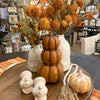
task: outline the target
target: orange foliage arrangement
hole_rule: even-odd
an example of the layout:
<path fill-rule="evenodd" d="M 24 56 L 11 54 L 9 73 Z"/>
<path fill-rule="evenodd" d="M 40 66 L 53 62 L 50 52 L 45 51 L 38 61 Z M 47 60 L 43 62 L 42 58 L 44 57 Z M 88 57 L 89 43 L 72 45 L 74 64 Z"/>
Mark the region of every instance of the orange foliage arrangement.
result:
<path fill-rule="evenodd" d="M 86 17 L 89 21 L 93 19 L 93 15 L 92 13 L 86 14 L 85 14 L 82 16 L 81 17 L 80 11 L 83 10 L 84 5 L 84 1 L 82 0 L 71 0 L 70 4 L 68 1 L 69 0 L 49 0 L 45 1 L 41 0 L 41 4 L 35 3 L 30 5 L 25 8 L 25 18 L 22 20 L 21 21 L 19 26 L 19 30 L 27 37 L 28 37 L 29 41 L 30 41 L 30 39 L 32 44 L 37 43 L 38 40 L 38 43 L 41 36 L 37 33 L 39 33 L 39 31 L 46 31 L 44 30 L 50 31 L 52 30 L 59 35 L 63 34 L 74 26 L 80 26 L 81 24 L 81 19 L 82 21 L 85 17 L 86 20 Z M 100 6 L 98 6 L 98 11 L 100 8 Z M 47 5 L 44 4 L 47 3 Z M 35 35 L 32 34 L 34 33 Z"/>
<path fill-rule="evenodd" d="M 76 2 L 80 8 L 83 8 L 84 4 L 84 1 L 82 0 L 76 0 Z"/>
<path fill-rule="evenodd" d="M 93 13 L 89 13 L 88 15 L 88 19 L 89 21 L 93 19 Z"/>

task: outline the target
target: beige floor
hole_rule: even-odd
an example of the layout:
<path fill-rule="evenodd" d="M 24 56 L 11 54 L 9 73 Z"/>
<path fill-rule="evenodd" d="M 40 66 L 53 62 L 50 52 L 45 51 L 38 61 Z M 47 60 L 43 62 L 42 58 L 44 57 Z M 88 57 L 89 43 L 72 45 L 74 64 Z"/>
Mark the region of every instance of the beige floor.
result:
<path fill-rule="evenodd" d="M 71 52 L 81 53 L 81 42 L 79 41 L 78 40 L 76 44 L 76 38 L 77 34 L 75 33 L 74 33 L 74 39 L 73 46 L 71 46 Z M 80 32 L 80 34 L 81 34 L 81 33 Z"/>
<path fill-rule="evenodd" d="M 72 47 L 71 45 L 71 52 L 81 53 L 81 42 L 77 42 L 79 43 L 74 43 Z"/>

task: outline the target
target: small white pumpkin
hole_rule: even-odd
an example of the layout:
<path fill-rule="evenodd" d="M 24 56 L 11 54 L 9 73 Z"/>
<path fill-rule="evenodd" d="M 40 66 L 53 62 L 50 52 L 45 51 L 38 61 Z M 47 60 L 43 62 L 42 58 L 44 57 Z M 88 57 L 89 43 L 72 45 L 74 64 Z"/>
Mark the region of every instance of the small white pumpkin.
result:
<path fill-rule="evenodd" d="M 69 79 L 69 85 L 75 92 L 80 93 L 84 93 L 88 92 L 91 88 L 91 79 L 86 75 L 82 73 L 82 70 L 80 70 L 78 74 L 78 72 L 76 73 L 71 74 L 70 78 Z"/>

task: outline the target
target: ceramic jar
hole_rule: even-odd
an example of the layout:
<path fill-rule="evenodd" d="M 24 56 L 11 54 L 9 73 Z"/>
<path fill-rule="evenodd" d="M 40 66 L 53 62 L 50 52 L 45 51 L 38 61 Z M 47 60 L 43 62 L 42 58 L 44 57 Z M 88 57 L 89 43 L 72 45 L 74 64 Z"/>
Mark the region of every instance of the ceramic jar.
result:
<path fill-rule="evenodd" d="M 42 62 L 41 57 L 41 53 L 42 49 L 41 44 L 37 45 L 34 45 L 34 46 L 29 53 L 28 58 L 28 66 L 29 70 L 33 72 L 37 72 L 38 67 L 41 62 Z"/>
<path fill-rule="evenodd" d="M 67 41 L 66 39 L 65 41 L 64 35 L 59 35 L 60 44 L 58 49 L 61 51 L 62 55 L 61 63 L 62 63 L 64 71 L 67 71 L 70 67 L 71 63 L 70 62 L 70 46 L 68 42 Z"/>

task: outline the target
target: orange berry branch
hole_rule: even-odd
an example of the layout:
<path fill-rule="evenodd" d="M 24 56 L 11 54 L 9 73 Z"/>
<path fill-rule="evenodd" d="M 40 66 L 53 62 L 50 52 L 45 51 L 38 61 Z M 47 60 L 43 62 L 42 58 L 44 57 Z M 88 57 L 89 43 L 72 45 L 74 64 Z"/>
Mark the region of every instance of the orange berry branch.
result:
<path fill-rule="evenodd" d="M 74 26 L 76 26 L 81 25 L 81 21 L 84 19 L 88 19 L 89 21 L 93 19 L 93 13 L 84 14 L 82 17 L 80 13 L 81 11 L 82 10 L 83 10 L 84 5 L 84 1 L 82 0 L 71 0 L 69 4 L 69 0 L 48 0 L 44 2 L 45 1 L 41 0 L 42 1 L 41 4 L 36 4 L 38 3 L 32 4 L 30 5 L 25 8 L 25 18 L 21 20 L 19 29 L 29 40 L 32 44 L 39 43 L 40 37 L 41 37 L 39 33 L 41 31 L 46 31 L 44 30 L 52 31 L 52 30 L 56 32 L 59 35 L 63 34 Z M 98 4 L 98 10 L 100 13 L 100 4 Z"/>

